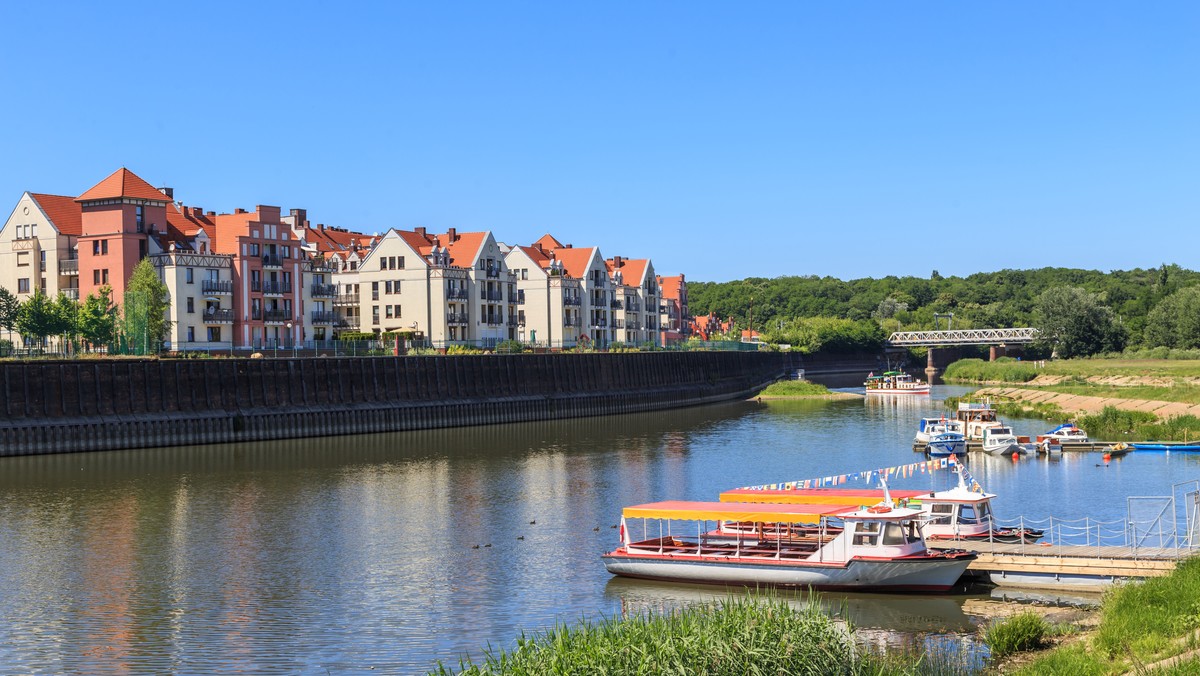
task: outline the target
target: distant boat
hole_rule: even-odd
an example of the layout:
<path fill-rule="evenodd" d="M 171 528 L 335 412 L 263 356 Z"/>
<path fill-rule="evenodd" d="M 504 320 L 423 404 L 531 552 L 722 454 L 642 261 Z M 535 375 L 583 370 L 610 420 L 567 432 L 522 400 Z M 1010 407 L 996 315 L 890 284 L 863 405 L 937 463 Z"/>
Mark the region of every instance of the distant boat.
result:
<path fill-rule="evenodd" d="M 997 424 L 986 428 L 982 430 L 982 450 L 987 453 L 995 455 L 1002 455 L 1014 452 L 1024 453 L 1025 449 L 1019 442 L 1016 436 L 1009 427 Z"/>
<path fill-rule="evenodd" d="M 1053 443 L 1061 444 L 1064 443 L 1087 443 L 1089 440 L 1087 434 L 1072 423 L 1066 423 L 1056 427 L 1050 431 L 1037 437 L 1038 441 L 1049 440 Z"/>
<path fill-rule="evenodd" d="M 906 373 L 894 371 L 889 371 L 877 376 L 871 374 L 864 383 L 865 393 L 869 395 L 897 394 L 908 395 L 930 394 L 930 385 Z"/>

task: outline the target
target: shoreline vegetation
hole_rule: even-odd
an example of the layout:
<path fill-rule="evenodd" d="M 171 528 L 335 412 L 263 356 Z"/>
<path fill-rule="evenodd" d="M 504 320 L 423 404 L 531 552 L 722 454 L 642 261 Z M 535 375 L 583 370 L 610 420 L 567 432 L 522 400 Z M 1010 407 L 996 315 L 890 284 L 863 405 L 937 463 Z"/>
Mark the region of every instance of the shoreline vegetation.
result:
<path fill-rule="evenodd" d="M 773 383 L 759 393 L 755 398 L 760 400 L 783 399 L 811 399 L 834 400 L 859 399 L 862 395 L 846 392 L 833 392 L 823 385 L 803 380 L 782 380 Z"/>
<path fill-rule="evenodd" d="M 999 674 L 1055 674 L 1196 673 L 1200 666 L 1200 559 L 1188 558 L 1168 576 L 1117 586 L 1106 594 L 1098 611 L 1060 614 L 1058 622 L 1038 607 L 981 623 L 974 642 L 924 643 L 879 652 L 849 624 L 834 618 L 813 593 L 799 602 L 786 599 L 779 591 L 765 590 L 670 610 L 556 626 L 530 635 L 522 633 L 511 650 L 486 649 L 479 663 L 463 656 L 456 668 L 439 662 L 430 675 L 621 674 L 628 673 L 705 674 L 788 673 L 899 676 Z"/>
<path fill-rule="evenodd" d="M 1193 412 L 1200 403 L 1200 360 L 1114 360 L 1088 359 L 1024 362 L 1005 358 L 992 362 L 975 359 L 960 360 L 946 368 L 944 380 L 959 384 L 1005 385 L 980 389 L 967 399 L 987 398 L 993 400 L 1000 414 L 1012 417 L 1040 418 L 1056 423 L 1073 420 L 1094 439 L 1104 441 L 1160 441 L 1189 442 L 1200 439 L 1200 419 Z M 961 398 L 949 398 L 946 407 L 954 408 Z"/>

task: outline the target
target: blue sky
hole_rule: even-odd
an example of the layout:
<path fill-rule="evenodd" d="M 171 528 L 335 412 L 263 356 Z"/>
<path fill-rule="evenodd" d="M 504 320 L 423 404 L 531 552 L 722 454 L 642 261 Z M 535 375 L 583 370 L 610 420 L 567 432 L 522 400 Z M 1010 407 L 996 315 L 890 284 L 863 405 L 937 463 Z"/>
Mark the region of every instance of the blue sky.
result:
<path fill-rule="evenodd" d="M 1107 270 L 1174 264 L 1200 268 L 1200 4 L 1187 2 L 751 3 L 156 3 L 7 4 L 0 56 L 2 155 L 0 185 L 14 204 L 23 190 L 78 194 L 120 166 L 176 191 L 176 199 L 220 212 L 262 204 L 307 208 L 311 220 L 369 232 L 406 228 L 492 230 L 502 242 L 528 244 L 547 231 L 578 246 L 599 245 L 605 255 L 652 259 L 659 273 L 706 281 L 813 274 L 852 278 L 1060 266 Z"/>

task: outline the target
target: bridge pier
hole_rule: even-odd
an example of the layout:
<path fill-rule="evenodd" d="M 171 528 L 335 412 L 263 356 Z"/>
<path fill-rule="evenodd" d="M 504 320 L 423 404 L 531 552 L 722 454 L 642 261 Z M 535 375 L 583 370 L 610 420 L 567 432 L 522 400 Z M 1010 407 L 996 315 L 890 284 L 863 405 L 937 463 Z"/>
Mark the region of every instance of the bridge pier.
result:
<path fill-rule="evenodd" d="M 925 371 L 926 381 L 931 384 L 935 384 L 936 380 L 940 378 L 940 370 L 937 368 L 935 360 L 935 348 L 929 347 L 927 354 L 927 365 Z"/>
<path fill-rule="evenodd" d="M 995 362 L 997 358 L 1005 356 L 1006 350 L 1004 344 L 992 345 L 989 349 L 989 361 Z"/>

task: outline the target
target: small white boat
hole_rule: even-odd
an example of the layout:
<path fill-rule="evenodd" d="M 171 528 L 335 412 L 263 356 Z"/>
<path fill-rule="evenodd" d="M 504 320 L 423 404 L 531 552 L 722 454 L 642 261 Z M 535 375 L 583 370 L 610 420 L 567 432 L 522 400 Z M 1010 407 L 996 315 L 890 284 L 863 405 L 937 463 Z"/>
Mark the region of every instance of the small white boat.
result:
<path fill-rule="evenodd" d="M 622 513 L 619 548 L 601 556 L 608 571 L 619 576 L 678 582 L 886 591 L 947 591 L 955 584 L 976 555 L 962 550 L 936 551 L 927 549 L 920 525 L 924 511 L 884 504 L 866 508 L 843 505 L 670 501 L 627 507 Z M 750 530 L 714 535 L 707 523 L 735 523 Z M 672 531 L 672 525 L 684 520 L 696 524 L 691 536 Z M 793 528 L 805 537 L 790 537 Z"/>
<path fill-rule="evenodd" d="M 1053 444 L 1074 443 L 1087 443 L 1089 440 L 1087 434 L 1072 423 L 1065 423 L 1044 434 L 1037 437 L 1038 441 L 1048 440 Z"/>
<path fill-rule="evenodd" d="M 1002 455 L 1014 452 L 1025 453 L 1025 450 L 1009 427 L 998 424 L 983 429 L 982 444 L 982 450 L 987 453 L 997 455 Z"/>
<path fill-rule="evenodd" d="M 962 422 L 955 420 L 947 420 L 943 417 L 937 418 L 922 418 L 919 423 L 917 432 L 914 438 L 914 443 L 918 445 L 924 445 L 927 452 L 931 455 L 937 457 L 944 457 L 962 453 L 965 448 L 965 438 L 962 432 Z"/>
<path fill-rule="evenodd" d="M 889 371 L 877 376 L 870 374 L 864 383 L 865 393 L 869 395 L 878 394 L 902 394 L 906 395 L 921 394 L 929 394 L 931 389 L 930 385 L 906 373 L 895 371 Z"/>

